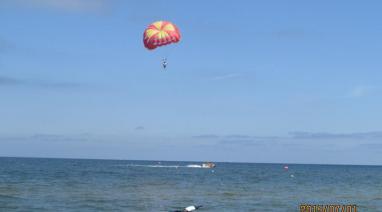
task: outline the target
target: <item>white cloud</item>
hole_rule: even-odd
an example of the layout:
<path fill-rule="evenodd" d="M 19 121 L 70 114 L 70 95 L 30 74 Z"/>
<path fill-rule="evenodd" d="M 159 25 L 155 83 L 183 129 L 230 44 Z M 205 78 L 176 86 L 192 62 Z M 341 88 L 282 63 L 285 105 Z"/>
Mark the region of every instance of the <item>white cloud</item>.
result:
<path fill-rule="evenodd" d="M 12 45 L 9 41 L 4 39 L 1 37 L 0 38 L 0 52 L 4 51 L 12 47 Z"/>
<path fill-rule="evenodd" d="M 134 129 L 140 131 L 141 130 L 145 130 L 145 127 L 143 126 L 138 126 Z"/>
<path fill-rule="evenodd" d="M 354 139 L 358 140 L 363 139 L 381 139 L 382 137 L 382 131 L 371 131 L 369 132 L 362 132 L 344 133 L 340 133 L 320 132 L 290 132 L 289 135 L 294 139 L 318 139 L 322 140 L 329 139 Z"/>
<path fill-rule="evenodd" d="M 212 80 L 223 80 L 227 79 L 236 78 L 241 76 L 240 74 L 232 73 L 231 74 L 227 74 L 213 77 Z"/>
<path fill-rule="evenodd" d="M 104 9 L 110 1 L 104 0 L 1 0 L 0 5 L 16 6 L 20 7 L 43 8 L 54 9 L 58 9 L 68 11 L 99 11 Z"/>
<path fill-rule="evenodd" d="M 50 81 L 25 79 L 8 77 L 4 76 L 0 76 L 0 87 L 3 86 L 25 86 L 30 88 L 31 87 L 37 87 L 48 89 L 62 89 L 79 88 L 83 86 L 83 84 L 72 82 L 64 82 Z"/>
<path fill-rule="evenodd" d="M 372 86 L 368 86 L 358 85 L 360 86 L 356 86 L 351 90 L 350 95 L 351 97 L 360 98 L 358 97 L 363 97 L 367 95 L 371 92 L 372 88 Z"/>

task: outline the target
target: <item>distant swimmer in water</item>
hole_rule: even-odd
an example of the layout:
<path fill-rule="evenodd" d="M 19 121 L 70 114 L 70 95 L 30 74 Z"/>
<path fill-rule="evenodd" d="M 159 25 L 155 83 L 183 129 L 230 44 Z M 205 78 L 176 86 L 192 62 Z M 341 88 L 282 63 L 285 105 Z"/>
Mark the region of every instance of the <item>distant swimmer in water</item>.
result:
<path fill-rule="evenodd" d="M 200 206 L 189 206 L 183 209 L 184 210 L 178 210 L 172 212 L 189 212 L 194 211 L 202 207 L 202 205 L 198 205 Z"/>

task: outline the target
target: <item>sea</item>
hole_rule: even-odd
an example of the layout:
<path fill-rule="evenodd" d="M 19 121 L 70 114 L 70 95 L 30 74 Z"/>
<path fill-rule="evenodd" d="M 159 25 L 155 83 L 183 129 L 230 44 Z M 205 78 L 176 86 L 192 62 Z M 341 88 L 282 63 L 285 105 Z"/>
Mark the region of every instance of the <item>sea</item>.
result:
<path fill-rule="evenodd" d="M 374 212 L 382 211 L 382 166 L 325 165 L 273 164 L 241 163 L 216 163 L 216 168 L 210 169 L 200 167 L 201 162 L 185 162 L 117 160 L 63 159 L 21 158 L 2 157 L 0 161 L 0 211 L 142 211 L 177 211 L 191 205 L 202 205 L 196 212 L 219 211 L 300 211 L 301 204 L 322 205 L 356 205 L 357 211 Z"/>

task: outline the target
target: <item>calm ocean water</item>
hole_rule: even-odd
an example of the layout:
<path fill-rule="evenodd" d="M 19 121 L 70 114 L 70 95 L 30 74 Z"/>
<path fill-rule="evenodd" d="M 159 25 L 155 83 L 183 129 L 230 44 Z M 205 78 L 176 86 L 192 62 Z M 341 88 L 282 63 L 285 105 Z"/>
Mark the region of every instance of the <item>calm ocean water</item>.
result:
<path fill-rule="evenodd" d="M 199 211 L 299 211 L 300 203 L 325 204 L 358 204 L 358 211 L 382 211 L 382 166 L 300 165 L 289 164 L 289 170 L 285 171 L 282 164 L 217 163 L 217 167 L 213 169 L 191 168 L 186 166 L 196 162 L 168 162 L 148 161 L 54 159 L 8 158 L 0 158 L 0 211 L 169 211 L 179 209 L 191 205 L 204 205 Z"/>

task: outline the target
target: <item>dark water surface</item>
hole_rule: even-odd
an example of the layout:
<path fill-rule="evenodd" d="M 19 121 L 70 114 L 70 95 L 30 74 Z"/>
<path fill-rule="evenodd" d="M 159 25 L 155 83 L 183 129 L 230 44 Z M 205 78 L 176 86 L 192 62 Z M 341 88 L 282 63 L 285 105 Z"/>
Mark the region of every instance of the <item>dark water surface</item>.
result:
<path fill-rule="evenodd" d="M 299 211 L 300 203 L 325 204 L 358 204 L 358 211 L 382 211 L 382 166 L 376 166 L 303 165 L 289 165 L 289 170 L 285 171 L 282 164 L 217 163 L 216 169 L 191 168 L 186 166 L 196 162 L 170 162 L 146 161 L 56 159 L 6 158 L 0 158 L 0 211 L 170 211 L 194 204 L 205 206 L 200 211 Z"/>

